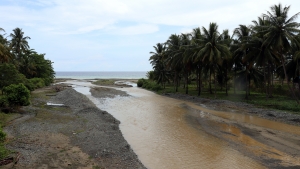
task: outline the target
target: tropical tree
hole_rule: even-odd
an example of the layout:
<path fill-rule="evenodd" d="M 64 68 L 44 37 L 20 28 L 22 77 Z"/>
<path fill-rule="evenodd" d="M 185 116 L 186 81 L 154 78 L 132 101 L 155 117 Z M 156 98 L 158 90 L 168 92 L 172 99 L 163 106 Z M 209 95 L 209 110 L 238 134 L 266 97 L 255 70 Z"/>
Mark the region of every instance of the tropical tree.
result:
<path fill-rule="evenodd" d="M 221 66 L 223 62 L 224 59 L 232 57 L 228 47 L 226 45 L 220 36 L 222 35 L 218 32 L 218 25 L 215 23 L 210 23 L 208 30 L 204 27 L 202 27 L 203 34 L 203 38 L 202 40 L 204 45 L 202 49 L 200 50 L 199 55 L 202 56 L 202 61 L 210 67 L 214 74 L 214 86 L 215 90 L 214 94 L 216 99 L 216 82 L 217 84 L 216 78 L 216 74 L 218 66 L 218 65 Z"/>
<path fill-rule="evenodd" d="M 192 37 L 190 46 L 191 46 L 193 52 L 192 59 L 196 64 L 197 74 L 198 96 L 200 96 L 202 84 L 202 72 L 203 64 L 202 59 L 200 55 L 200 52 L 203 47 L 203 43 L 202 39 L 203 37 L 201 33 L 201 29 L 199 27 L 194 29 L 193 30 L 191 34 Z"/>
<path fill-rule="evenodd" d="M 14 32 L 10 34 L 11 39 L 10 42 L 10 47 L 13 52 L 16 56 L 16 59 L 19 63 L 22 58 L 21 59 L 21 54 L 29 49 L 28 41 L 27 40 L 31 38 L 27 36 L 25 38 L 24 33 L 21 28 L 16 28 L 12 31 Z"/>
<path fill-rule="evenodd" d="M 250 82 L 248 77 L 249 73 L 249 69 L 252 67 L 253 61 L 251 62 L 246 56 L 249 51 L 246 44 L 248 43 L 251 38 L 251 30 L 248 26 L 244 25 L 239 25 L 239 27 L 234 30 L 234 34 L 233 35 L 237 37 L 238 42 L 237 43 L 237 49 L 234 54 L 236 58 L 241 59 L 241 61 L 243 64 L 245 68 L 244 72 L 245 76 L 246 92 L 246 99 L 248 99 L 250 84 L 249 86 Z"/>
<path fill-rule="evenodd" d="M 276 65 L 278 65 L 279 60 L 276 56 L 272 54 L 272 51 L 269 46 L 265 45 L 264 43 L 265 39 L 265 35 L 264 33 L 265 29 L 269 26 L 269 22 L 264 18 L 266 17 L 258 17 L 258 21 L 252 21 L 254 25 L 250 26 L 252 27 L 252 36 L 251 38 L 246 45 L 249 50 L 249 51 L 246 57 L 249 61 L 250 60 L 254 61 L 255 65 L 256 65 L 257 69 L 262 69 L 264 78 L 264 82 L 263 84 L 266 91 L 266 96 L 267 98 L 272 97 L 272 90 L 271 79 L 273 76 Z"/>
<path fill-rule="evenodd" d="M 284 7 L 280 4 L 277 5 L 271 6 L 271 11 L 268 11 L 267 14 L 263 14 L 264 18 L 265 16 L 269 23 L 269 24 L 265 30 L 263 30 L 265 33 L 265 38 L 264 44 L 270 47 L 272 51 L 272 53 L 280 59 L 285 76 L 288 86 L 291 92 L 297 101 L 298 104 L 299 102 L 292 88 L 290 87 L 289 82 L 290 81 L 287 75 L 285 64 L 286 64 L 286 59 L 285 59 L 288 52 L 291 48 L 291 43 L 294 42 L 298 44 L 299 44 L 299 42 L 296 38 L 296 37 L 300 32 L 298 28 L 300 24 L 294 21 L 298 17 L 299 13 L 299 12 L 292 16 L 293 17 L 288 18 L 288 14 L 290 7 L 291 6 L 286 6 Z"/>
<path fill-rule="evenodd" d="M 168 74 L 166 65 L 164 56 L 165 54 L 166 48 L 165 44 L 161 43 L 157 43 L 156 46 L 153 46 L 155 50 L 155 52 L 150 52 L 150 54 L 152 54 L 149 60 L 152 65 L 154 70 L 153 75 L 154 73 L 154 80 L 157 80 L 158 83 L 163 85 L 165 89 L 165 83 L 167 80 L 168 79 L 167 74 Z"/>
<path fill-rule="evenodd" d="M 180 77 L 180 73 L 182 69 L 182 56 L 179 54 L 178 53 L 180 49 L 181 43 L 180 36 L 175 34 L 172 34 L 169 38 L 166 43 L 167 50 L 166 51 L 166 63 L 169 68 L 173 71 L 173 79 L 176 93 L 177 92 L 178 92 L 179 81 Z"/>
<path fill-rule="evenodd" d="M 7 40 L 8 39 L 4 38 L 4 36 L 0 34 L 0 63 L 6 63 L 10 61 L 11 59 L 11 55 L 9 49 L 7 45 Z M 5 32 L 4 29 L 0 28 L 0 32 L 1 31 Z"/>

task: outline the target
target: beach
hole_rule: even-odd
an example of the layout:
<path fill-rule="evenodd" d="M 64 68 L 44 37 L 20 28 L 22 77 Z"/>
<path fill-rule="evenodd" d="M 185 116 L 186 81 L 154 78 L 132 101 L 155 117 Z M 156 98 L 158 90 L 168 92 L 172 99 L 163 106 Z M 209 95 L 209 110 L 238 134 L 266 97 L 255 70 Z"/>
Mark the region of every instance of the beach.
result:
<path fill-rule="evenodd" d="M 20 157 L 18 163 L 13 167 L 18 168 L 151 168 L 181 168 L 175 157 L 179 154 L 189 154 L 190 163 L 195 162 L 189 168 L 209 167 L 222 168 L 219 163 L 213 164 L 215 157 L 221 155 L 212 155 L 211 159 L 205 157 L 207 164 L 202 161 L 196 154 L 203 156 L 209 152 L 220 153 L 218 148 L 214 148 L 209 142 L 215 142 L 219 145 L 226 146 L 225 150 L 230 149 L 230 151 L 224 153 L 225 165 L 231 168 L 242 166 L 246 168 L 296 168 L 300 166 L 300 143 L 299 116 L 269 109 L 258 108 L 248 104 L 225 101 L 203 99 L 185 95 L 175 94 L 166 94 L 162 96 L 140 89 L 137 90 L 144 95 L 149 93 L 154 96 L 156 100 L 162 104 L 167 103 L 173 104 L 178 103 L 179 107 L 173 110 L 170 106 L 166 108 L 171 114 L 160 124 L 153 125 L 156 129 L 170 123 L 167 133 L 162 129 L 157 129 L 162 133 L 155 133 L 148 138 L 145 134 L 142 147 L 148 150 L 142 150 L 134 139 L 141 139 L 137 137 L 131 137 L 131 134 L 139 133 L 146 134 L 150 129 L 151 125 L 141 124 L 134 122 L 134 126 L 143 129 L 127 132 L 126 130 L 120 131 L 120 121 L 111 115 L 115 113 L 110 111 L 106 112 L 98 108 L 89 98 L 73 89 L 69 84 L 59 85 L 63 90 L 56 93 L 53 86 L 33 91 L 32 105 L 22 108 L 23 113 L 17 118 L 9 123 L 4 129 L 8 136 L 7 148 L 19 153 Z M 110 98 L 110 104 L 115 97 L 121 99 L 140 99 L 123 91 L 130 86 L 122 86 L 98 87 L 90 87 L 91 96 L 95 98 Z M 155 158 L 144 155 L 150 149 L 161 160 L 155 162 Z M 121 109 L 126 113 L 125 109 L 135 107 L 125 102 L 126 106 L 121 105 Z M 226 156 L 243 160 L 238 164 L 231 161 Z M 65 106 L 46 106 L 48 102 L 62 104 Z M 161 119 L 169 112 L 162 111 L 157 117 Z M 165 143 L 172 145 L 174 140 L 180 143 L 174 147 L 169 147 Z M 161 134 L 174 137 L 171 141 L 164 138 Z M 200 136 L 212 137 L 208 140 L 200 141 Z M 159 153 L 151 149 L 148 145 L 158 147 Z M 190 148 L 185 147 L 186 138 L 189 142 Z M 183 110 L 178 113 L 171 113 L 177 109 Z M 187 133 L 192 136 L 183 136 L 182 133 Z M 177 131 L 173 135 L 172 127 Z M 181 130 L 180 137 L 175 136 Z M 156 141 L 161 139 L 165 144 Z M 182 165 L 188 167 L 183 160 Z M 137 101 L 134 105 L 141 106 Z M 155 106 L 149 105 L 155 111 Z M 197 143 L 199 150 L 195 147 Z M 148 110 L 142 108 L 141 111 Z M 175 120 L 171 119 L 176 116 Z"/>

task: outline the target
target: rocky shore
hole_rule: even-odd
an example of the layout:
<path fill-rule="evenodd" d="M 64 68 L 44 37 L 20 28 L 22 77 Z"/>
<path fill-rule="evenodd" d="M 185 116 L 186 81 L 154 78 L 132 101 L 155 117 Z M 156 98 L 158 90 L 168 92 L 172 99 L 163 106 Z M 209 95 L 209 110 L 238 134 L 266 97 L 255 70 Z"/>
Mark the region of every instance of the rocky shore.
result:
<path fill-rule="evenodd" d="M 24 108 L 24 112 L 21 117 L 11 122 L 4 130 L 8 135 L 9 142 L 6 147 L 20 153 L 20 157 L 18 162 L 13 168 L 93 168 L 116 168 L 141 169 L 145 168 L 122 135 L 119 126 L 120 122 L 108 113 L 99 109 L 85 96 L 77 92 L 71 88 L 69 88 L 57 93 L 51 93 L 52 97 L 47 97 L 45 92 L 37 93 L 38 97 L 34 98 L 31 106 Z M 65 104 L 60 107 L 52 106 L 46 106 L 46 102 Z"/>

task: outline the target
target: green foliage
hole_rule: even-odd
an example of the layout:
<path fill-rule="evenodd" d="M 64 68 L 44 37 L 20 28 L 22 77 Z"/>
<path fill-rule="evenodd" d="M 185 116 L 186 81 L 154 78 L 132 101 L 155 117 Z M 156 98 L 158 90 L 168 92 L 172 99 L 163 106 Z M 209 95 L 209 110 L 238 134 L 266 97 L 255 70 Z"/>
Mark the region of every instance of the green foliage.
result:
<path fill-rule="evenodd" d="M 7 97 L 6 97 L 2 95 L 0 95 L 0 108 L 2 108 L 7 107 L 8 103 Z"/>
<path fill-rule="evenodd" d="M 45 54 L 39 54 L 35 52 L 29 56 L 32 58 L 32 59 L 35 65 L 35 73 L 33 77 L 31 78 L 41 78 L 43 79 L 46 86 L 48 86 L 54 81 L 54 77 L 55 73 L 52 66 L 53 61 L 52 63 L 50 60 L 45 59 Z"/>
<path fill-rule="evenodd" d="M 27 88 L 28 89 L 31 91 L 35 90 L 36 89 L 44 87 L 45 85 L 44 79 L 40 78 L 33 78 L 31 79 L 27 79 L 27 80 L 24 84 Z"/>
<path fill-rule="evenodd" d="M 158 91 L 162 89 L 162 86 L 158 84 L 154 81 L 143 79 L 139 79 L 138 84 L 137 82 L 138 87 L 142 87 L 146 89 L 154 91 Z M 142 86 L 139 86 L 140 85 Z"/>
<path fill-rule="evenodd" d="M 37 88 L 41 88 L 45 86 L 45 84 L 44 79 L 40 78 L 33 78 L 28 80 L 36 86 L 33 87 Z"/>
<path fill-rule="evenodd" d="M 0 88 L 2 88 L 9 85 L 14 84 L 23 83 L 27 80 L 26 79 L 24 75 L 19 73 L 15 66 L 13 64 L 3 63 L 5 64 L 0 64 Z"/>
<path fill-rule="evenodd" d="M 139 79 L 137 83 L 138 88 L 139 87 L 143 87 L 143 85 L 146 80 L 143 78 L 141 79 Z"/>
<path fill-rule="evenodd" d="M 1 160 L 8 156 L 10 152 L 10 151 L 5 148 L 4 143 L 6 139 L 6 134 L 3 132 L 1 126 L 0 128 L 0 160 Z"/>
<path fill-rule="evenodd" d="M 146 75 L 146 77 L 150 80 L 154 80 L 155 78 L 155 76 L 154 71 L 148 71 Z"/>
<path fill-rule="evenodd" d="M 30 96 L 30 93 L 28 89 L 21 83 L 17 85 L 16 84 L 12 84 L 4 88 L 3 87 L 3 91 L 4 95 L 7 99 L 9 106 L 13 108 L 13 107 L 26 106 L 30 104 L 29 100 Z"/>
<path fill-rule="evenodd" d="M 93 84 L 107 86 L 114 85 L 116 80 L 110 79 L 101 79 L 99 80 L 98 80 L 94 82 L 92 82 Z"/>
<path fill-rule="evenodd" d="M 0 128 L 0 144 L 4 142 L 6 138 L 6 134 L 2 131 L 2 128 Z"/>

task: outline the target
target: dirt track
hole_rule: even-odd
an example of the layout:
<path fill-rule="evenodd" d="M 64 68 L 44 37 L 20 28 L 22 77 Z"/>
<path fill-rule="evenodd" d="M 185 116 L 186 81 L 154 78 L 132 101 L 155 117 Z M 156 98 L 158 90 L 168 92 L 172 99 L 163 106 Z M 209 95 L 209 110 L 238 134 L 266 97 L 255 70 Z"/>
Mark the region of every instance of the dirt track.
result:
<path fill-rule="evenodd" d="M 300 124 L 297 119 L 300 119 L 300 115 L 291 114 L 275 110 L 258 108 L 252 105 L 241 103 L 236 103 L 228 101 L 203 99 L 185 95 L 169 94 L 167 96 L 196 103 L 196 105 L 205 106 L 208 111 L 212 110 L 230 112 L 238 112 L 241 114 L 254 115 L 253 117 L 257 116 L 263 118 L 262 120 L 267 122 L 264 124 L 270 123 L 270 128 L 263 126 L 242 122 L 234 119 L 221 117 L 217 115 L 185 105 L 182 106 L 189 109 L 189 113 L 185 116 L 190 125 L 199 130 L 203 130 L 212 135 L 228 142 L 231 147 L 233 147 L 244 154 L 260 162 L 269 168 L 300 168 L 300 133 L 299 128 Z M 272 129 L 273 125 L 281 125 L 287 129 L 285 130 L 280 130 Z"/>

